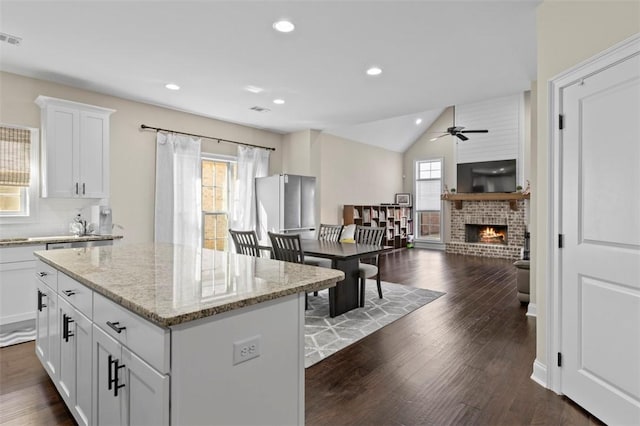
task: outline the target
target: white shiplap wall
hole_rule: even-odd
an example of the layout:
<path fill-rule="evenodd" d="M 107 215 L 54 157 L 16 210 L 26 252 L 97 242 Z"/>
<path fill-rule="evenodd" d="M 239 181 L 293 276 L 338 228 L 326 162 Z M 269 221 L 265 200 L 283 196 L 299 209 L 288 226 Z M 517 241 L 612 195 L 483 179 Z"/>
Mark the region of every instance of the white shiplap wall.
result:
<path fill-rule="evenodd" d="M 524 93 L 510 96 L 493 99 L 472 104 L 456 105 L 455 110 L 455 122 L 457 126 L 463 126 L 467 129 L 489 129 L 489 134 L 467 134 L 470 140 L 465 141 L 457 140 L 456 147 L 456 163 L 463 163 L 512 159 L 517 159 L 517 181 L 521 182 L 523 158 L 524 136 Z"/>

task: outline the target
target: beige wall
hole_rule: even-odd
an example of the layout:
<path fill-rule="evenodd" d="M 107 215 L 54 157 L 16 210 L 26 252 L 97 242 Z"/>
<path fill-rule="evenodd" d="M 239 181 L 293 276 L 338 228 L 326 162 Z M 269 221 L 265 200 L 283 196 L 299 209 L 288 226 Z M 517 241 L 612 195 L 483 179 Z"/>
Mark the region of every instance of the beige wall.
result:
<path fill-rule="evenodd" d="M 307 176 L 316 176 L 312 173 L 311 166 L 311 130 L 305 130 L 288 134 L 283 136 L 282 168 L 283 173 Z"/>
<path fill-rule="evenodd" d="M 318 136 L 312 139 L 312 152 L 316 153 L 311 161 L 315 162 L 319 151 L 319 166 L 320 219 L 322 223 L 342 224 L 342 207 L 346 204 L 374 204 L 392 202 L 396 193 L 402 192 L 402 154 L 380 148 L 367 145 L 324 133 L 314 133 Z"/>
<path fill-rule="evenodd" d="M 454 138 L 448 135 L 432 142 L 429 140 L 453 125 L 453 118 L 454 111 L 453 107 L 448 107 L 443 112 L 425 132 L 403 155 L 403 174 L 404 178 L 403 187 L 403 192 L 408 192 L 414 194 L 415 168 L 415 161 L 442 158 L 444 161 L 443 165 L 444 169 L 444 184 L 450 188 L 455 187 L 456 173 L 455 146 Z M 443 205 L 443 235 L 442 242 L 448 242 L 450 238 L 450 203 L 446 201 Z"/>
<path fill-rule="evenodd" d="M 124 227 L 123 233 L 127 243 L 153 241 L 155 182 L 155 132 L 139 131 L 140 124 L 144 124 L 277 148 L 271 154 L 270 173 L 279 173 L 282 169 L 282 135 L 213 119 L 132 101 L 62 85 L 2 72 L 0 76 L 0 122 L 40 128 L 40 108 L 33 102 L 39 94 L 110 108 L 117 110 L 111 117 L 111 138 L 110 203 L 113 209 L 113 220 Z M 68 224 L 78 208 L 98 203 L 93 201 L 41 199 L 39 223 L 30 226 L 20 225 L 1 225 L 0 229 L 1 235 L 40 234 L 66 232 Z M 205 140 L 202 146 L 203 152 L 232 155 L 236 155 L 236 145 Z"/>
<path fill-rule="evenodd" d="M 640 1 L 551 1 L 547 0 L 537 8 L 537 44 L 538 48 L 537 89 L 537 117 L 538 121 L 537 142 L 533 156 L 537 160 L 535 178 L 532 182 L 532 204 L 535 209 L 532 213 L 532 228 L 535 232 L 532 236 L 533 249 L 532 258 L 536 289 L 538 315 L 537 322 L 537 359 L 546 365 L 546 323 L 547 313 L 546 298 L 548 265 L 547 260 L 547 248 L 549 244 L 549 216 L 548 189 L 549 179 L 548 104 L 548 82 L 556 75 L 562 72 L 640 31 Z"/>

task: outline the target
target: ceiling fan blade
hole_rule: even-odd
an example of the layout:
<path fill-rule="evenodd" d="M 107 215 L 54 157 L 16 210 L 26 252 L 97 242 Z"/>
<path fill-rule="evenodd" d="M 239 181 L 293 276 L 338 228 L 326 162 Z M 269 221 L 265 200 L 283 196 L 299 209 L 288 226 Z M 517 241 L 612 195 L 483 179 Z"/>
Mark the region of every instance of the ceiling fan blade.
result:
<path fill-rule="evenodd" d="M 465 141 L 469 139 L 470 138 L 468 138 L 462 134 L 461 133 L 457 133 L 454 135 L 463 141 Z"/>
<path fill-rule="evenodd" d="M 486 130 L 462 130 L 459 132 L 464 133 L 487 133 L 490 131 Z"/>

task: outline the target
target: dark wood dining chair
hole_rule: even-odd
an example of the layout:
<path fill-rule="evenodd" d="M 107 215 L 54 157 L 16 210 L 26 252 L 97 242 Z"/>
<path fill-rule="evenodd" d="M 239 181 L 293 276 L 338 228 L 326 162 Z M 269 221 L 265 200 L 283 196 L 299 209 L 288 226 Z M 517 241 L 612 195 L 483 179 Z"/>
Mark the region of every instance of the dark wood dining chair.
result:
<path fill-rule="evenodd" d="M 257 236 L 256 231 L 252 230 L 248 231 L 242 231 L 229 229 L 229 232 L 232 238 L 237 253 L 240 254 L 248 255 L 257 257 L 261 257 L 261 253 Z"/>
<path fill-rule="evenodd" d="M 339 242 L 342 231 L 344 227 L 343 225 L 336 225 L 320 224 L 317 239 L 323 241 Z"/>
<path fill-rule="evenodd" d="M 373 257 L 365 259 L 359 263 L 360 295 L 360 307 L 363 307 L 365 302 L 365 291 L 366 279 L 375 277 L 378 291 L 379 298 L 382 299 L 383 297 L 380 278 L 379 263 L 379 256 L 377 255 Z M 356 226 L 355 238 L 356 244 L 368 244 L 382 246 L 382 240 L 386 231 L 385 227 L 380 227 Z"/>
<path fill-rule="evenodd" d="M 277 260 L 288 262 L 304 264 L 304 252 L 302 248 L 299 234 L 281 234 L 268 232 L 268 234 L 272 247 L 273 258 Z M 308 294 L 305 292 L 305 309 L 308 309 Z"/>

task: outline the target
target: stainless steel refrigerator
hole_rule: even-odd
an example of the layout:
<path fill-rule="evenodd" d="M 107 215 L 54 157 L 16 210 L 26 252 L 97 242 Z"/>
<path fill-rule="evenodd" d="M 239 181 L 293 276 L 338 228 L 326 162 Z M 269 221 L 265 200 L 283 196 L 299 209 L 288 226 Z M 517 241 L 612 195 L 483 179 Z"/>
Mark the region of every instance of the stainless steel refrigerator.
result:
<path fill-rule="evenodd" d="M 257 228 L 258 237 L 261 242 L 268 242 L 267 231 L 283 233 L 298 233 L 303 238 L 313 238 L 315 234 L 315 197 L 316 177 L 283 174 L 260 178 L 256 178 L 255 182 L 256 186 Z"/>

